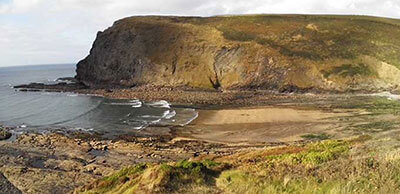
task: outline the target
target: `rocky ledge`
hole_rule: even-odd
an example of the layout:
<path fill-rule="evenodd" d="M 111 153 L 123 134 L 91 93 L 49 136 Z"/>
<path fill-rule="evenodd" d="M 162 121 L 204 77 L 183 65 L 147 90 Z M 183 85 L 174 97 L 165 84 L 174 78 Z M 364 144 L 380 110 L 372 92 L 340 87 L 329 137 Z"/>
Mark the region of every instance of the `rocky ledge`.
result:
<path fill-rule="evenodd" d="M 81 89 L 85 89 L 88 88 L 88 87 L 78 82 L 75 78 L 71 77 L 62 77 L 64 78 L 59 78 L 55 81 L 58 83 L 44 84 L 46 83 L 34 83 L 18 85 L 13 87 L 14 88 L 19 90 L 17 91 L 28 92 L 38 92 L 42 91 L 51 92 L 73 92 Z"/>

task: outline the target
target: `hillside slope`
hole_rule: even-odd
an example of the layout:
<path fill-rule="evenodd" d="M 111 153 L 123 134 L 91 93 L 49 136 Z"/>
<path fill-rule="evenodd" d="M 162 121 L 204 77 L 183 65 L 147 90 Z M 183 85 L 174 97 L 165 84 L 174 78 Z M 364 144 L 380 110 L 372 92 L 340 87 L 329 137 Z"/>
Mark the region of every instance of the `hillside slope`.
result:
<path fill-rule="evenodd" d="M 321 16 L 299 15 L 249 15 L 247 16 L 223 16 L 203 18 L 197 17 L 169 17 L 155 16 L 126 18 L 115 22 L 113 26 L 98 34 L 89 55 L 77 64 L 77 79 L 86 85 L 93 87 L 135 86 L 147 84 L 177 87 L 184 86 L 210 89 L 214 88 L 231 89 L 272 89 L 282 91 L 314 90 L 323 91 L 347 91 L 356 90 L 367 91 L 398 90 L 400 81 L 400 20 L 360 16 Z"/>

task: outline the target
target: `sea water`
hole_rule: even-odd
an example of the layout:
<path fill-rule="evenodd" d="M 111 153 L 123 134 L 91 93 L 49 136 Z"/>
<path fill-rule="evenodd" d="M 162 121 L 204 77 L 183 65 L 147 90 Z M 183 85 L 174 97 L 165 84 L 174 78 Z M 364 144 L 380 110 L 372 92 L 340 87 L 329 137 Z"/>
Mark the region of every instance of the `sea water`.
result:
<path fill-rule="evenodd" d="M 64 64 L 62 65 L 42 65 L 10 67 L 0 67 L 0 124 L 15 127 L 22 131 L 37 130 L 46 131 L 54 129 L 98 131 L 105 133 L 120 133 L 143 129 L 149 126 L 160 125 L 185 125 L 189 123 L 197 117 L 197 113 L 194 109 L 188 108 L 180 108 L 172 107 L 167 101 L 149 102 L 144 102 L 139 99 L 121 100 L 108 99 L 102 97 L 69 93 L 35 92 L 21 92 L 12 87 L 16 85 L 37 82 L 48 84 L 52 84 L 57 83 L 57 78 L 64 77 L 73 77 L 75 74 L 75 64 Z"/>

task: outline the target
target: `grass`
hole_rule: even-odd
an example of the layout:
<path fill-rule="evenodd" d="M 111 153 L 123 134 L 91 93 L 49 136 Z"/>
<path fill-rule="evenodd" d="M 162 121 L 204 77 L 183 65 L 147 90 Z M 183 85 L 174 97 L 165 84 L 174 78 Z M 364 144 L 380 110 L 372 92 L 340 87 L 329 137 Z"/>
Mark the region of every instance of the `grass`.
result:
<path fill-rule="evenodd" d="M 131 167 L 125 168 L 117 172 L 97 181 L 90 185 L 76 190 L 75 193 L 158 193 L 171 193 L 178 192 L 176 193 L 187 192 L 191 190 L 203 191 L 207 191 L 215 184 L 214 178 L 219 175 L 219 171 L 214 169 L 222 164 L 209 160 L 198 162 L 184 160 L 173 164 L 167 164 L 165 163 L 157 165 L 145 164 L 139 164 Z"/>
<path fill-rule="evenodd" d="M 350 64 L 345 64 L 338 67 L 334 67 L 332 70 L 323 72 L 325 78 L 326 77 L 327 78 L 332 75 L 336 75 L 340 76 L 345 77 L 362 76 L 369 76 L 374 75 L 374 73 L 367 65 L 363 64 L 358 64 L 354 65 Z"/>
<path fill-rule="evenodd" d="M 98 180 L 92 184 L 80 189 L 79 193 L 80 192 L 85 193 L 111 193 L 116 192 L 116 190 L 122 186 L 120 185 L 124 185 L 128 182 L 136 182 L 138 181 L 138 177 L 150 166 L 146 164 L 139 164 L 133 166 L 127 167 L 115 173 Z M 93 190 L 90 192 L 85 192 L 89 190 Z"/>
<path fill-rule="evenodd" d="M 400 102 L 396 100 L 392 100 L 385 97 L 377 97 L 379 98 L 375 98 L 369 102 L 370 103 L 365 104 L 365 108 L 369 111 L 370 111 L 376 114 L 387 114 L 400 115 Z"/>
<path fill-rule="evenodd" d="M 348 140 L 326 140 L 307 144 L 303 146 L 288 146 L 256 151 L 248 153 L 239 153 L 232 156 L 219 157 L 218 162 L 212 160 L 196 161 L 183 160 L 175 163 L 147 165 L 143 164 L 126 168 L 101 180 L 113 183 L 108 185 L 98 184 L 85 190 L 77 190 L 76 193 L 84 192 L 89 193 L 189 193 L 252 193 L 341 193 L 398 193 L 400 189 L 400 158 L 398 154 L 388 157 L 382 154 L 366 151 L 366 142 L 372 138 L 364 135 Z"/>
<path fill-rule="evenodd" d="M 398 123 L 396 123 L 392 121 L 376 121 L 372 122 L 364 124 L 359 124 L 352 126 L 350 126 L 346 129 L 348 130 L 352 130 L 358 132 L 363 132 L 374 133 L 388 131 L 394 129 L 397 124 Z"/>
<path fill-rule="evenodd" d="M 350 150 L 348 143 L 343 141 L 331 140 L 327 140 L 321 142 L 313 143 L 306 145 L 304 151 L 297 153 L 286 154 L 269 156 L 267 157 L 268 165 L 275 163 L 284 163 L 294 165 L 303 164 L 316 165 L 336 159 L 341 155 L 346 153 Z"/>
<path fill-rule="evenodd" d="M 400 101 L 396 100 L 388 99 L 388 97 L 371 96 L 359 97 L 360 96 L 353 98 L 348 98 L 344 100 L 341 100 L 340 103 L 337 103 L 330 105 L 330 108 L 354 109 L 364 109 L 374 115 L 381 115 L 385 114 L 390 115 L 400 115 Z"/>
<path fill-rule="evenodd" d="M 219 29 L 222 33 L 223 31 L 223 35 L 226 39 L 234 41 L 252 41 L 256 39 L 257 37 L 256 35 L 241 31 L 234 30 L 227 28 L 221 28 Z"/>
<path fill-rule="evenodd" d="M 364 151 L 356 157 L 349 157 L 350 149 L 359 149 L 346 146 L 363 144 L 368 138 L 362 137 L 347 141 L 341 142 L 330 140 L 323 142 L 306 145 L 307 149 L 299 153 L 279 155 L 275 156 L 270 160 L 257 163 L 269 163 L 269 165 L 244 166 L 226 171 L 221 173 L 217 180 L 218 187 L 223 189 L 227 193 L 398 193 L 400 186 L 400 161 L 398 157 L 393 160 L 387 160 L 385 157 L 379 156 L 372 157 Z M 292 163 L 292 158 L 298 158 L 300 155 L 302 159 Z M 310 160 L 313 165 L 309 166 L 303 166 L 302 163 L 309 163 Z"/>
<path fill-rule="evenodd" d="M 399 23 L 389 19 L 368 17 L 350 16 L 327 16 L 271 15 L 255 15 L 251 16 L 218 17 L 208 21 L 202 20 L 203 25 L 215 26 L 222 32 L 225 39 L 233 41 L 247 42 L 252 41 L 265 46 L 276 49 L 284 56 L 303 60 L 322 61 L 335 58 L 346 59 L 355 59 L 360 56 L 367 55 L 375 57 L 390 64 L 400 67 L 400 57 L 392 53 L 400 48 L 395 45 L 400 45 L 400 38 L 395 36 L 396 32 L 400 32 Z M 362 65 L 351 65 L 345 64 L 343 68 L 353 68 L 355 72 L 349 70 L 349 74 L 358 73 L 367 73 Z M 317 28 L 315 29 L 306 27 L 311 24 Z"/>

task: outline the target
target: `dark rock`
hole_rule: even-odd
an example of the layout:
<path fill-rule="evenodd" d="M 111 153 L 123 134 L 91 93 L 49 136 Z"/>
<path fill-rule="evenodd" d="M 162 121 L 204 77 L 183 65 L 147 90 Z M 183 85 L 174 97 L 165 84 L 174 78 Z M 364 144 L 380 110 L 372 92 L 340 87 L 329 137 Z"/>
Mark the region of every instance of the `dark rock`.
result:
<path fill-rule="evenodd" d="M 67 92 L 72 92 L 79 89 L 86 89 L 87 87 L 79 83 L 67 83 L 63 82 L 61 83 L 53 84 L 33 83 L 20 85 L 14 86 L 15 89 L 19 89 L 19 91 L 26 92 L 37 92 L 41 91 L 58 92 L 62 92 L 60 91 Z"/>
<path fill-rule="evenodd" d="M 5 130 L 6 129 L 0 129 L 0 140 L 4 140 L 8 139 L 12 136 L 12 132 L 11 134 L 10 132 Z"/>

